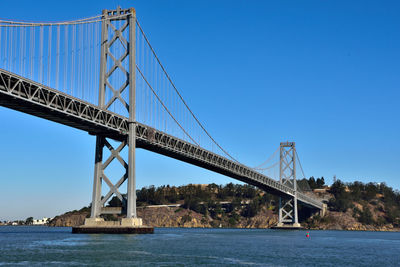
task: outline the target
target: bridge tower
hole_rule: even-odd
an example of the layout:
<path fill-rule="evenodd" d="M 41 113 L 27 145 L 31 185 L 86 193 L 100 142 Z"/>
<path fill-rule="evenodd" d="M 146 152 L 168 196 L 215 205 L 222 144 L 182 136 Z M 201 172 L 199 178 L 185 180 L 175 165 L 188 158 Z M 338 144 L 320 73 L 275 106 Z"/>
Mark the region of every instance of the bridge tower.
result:
<path fill-rule="evenodd" d="M 295 193 L 293 198 L 287 198 L 279 197 L 279 214 L 278 223 L 277 227 L 288 228 L 298 228 L 301 226 L 298 222 L 297 197 L 296 169 L 296 153 L 295 142 L 280 142 L 280 183 L 281 183 L 293 189 Z"/>
<path fill-rule="evenodd" d="M 142 220 L 137 218 L 136 207 L 135 151 L 136 144 L 135 89 L 135 76 L 136 66 L 135 59 L 136 13 L 133 8 L 127 9 L 122 9 L 119 7 L 115 10 L 103 10 L 102 15 L 101 46 L 99 95 L 98 100 L 100 108 L 107 110 L 111 110 L 112 105 L 118 102 L 124 107 L 129 115 L 129 130 L 127 140 L 122 140 L 117 147 L 113 147 L 104 136 L 96 135 L 95 163 L 91 213 L 91 217 L 85 220 L 85 226 L 107 226 L 107 222 L 100 218 L 100 214 L 126 213 L 126 217 L 120 223 L 121 226 L 142 226 Z M 124 170 L 123 176 L 114 184 L 104 172 L 113 160 L 119 162 Z M 115 208 L 113 209 L 103 207 L 109 199 L 114 195 L 118 197 L 123 205 L 122 209 Z M 126 146 L 128 149 L 128 163 L 123 159 L 121 152 Z M 102 183 L 105 182 L 109 188 L 109 192 L 102 197 Z M 129 90 L 129 99 L 128 104 L 121 96 L 125 90 Z M 119 189 L 127 180 L 127 191 L 126 195 L 122 194 Z M 119 41 L 122 45 L 118 50 L 118 54 L 111 49 Z M 118 71 L 123 74 L 118 75 L 119 80 L 118 85 L 112 77 Z M 104 155 L 103 150 L 107 149 L 111 152 L 109 157 L 104 161 Z M 110 93 L 113 96 L 108 98 L 106 92 Z M 125 51 L 120 52 L 121 48 Z"/>

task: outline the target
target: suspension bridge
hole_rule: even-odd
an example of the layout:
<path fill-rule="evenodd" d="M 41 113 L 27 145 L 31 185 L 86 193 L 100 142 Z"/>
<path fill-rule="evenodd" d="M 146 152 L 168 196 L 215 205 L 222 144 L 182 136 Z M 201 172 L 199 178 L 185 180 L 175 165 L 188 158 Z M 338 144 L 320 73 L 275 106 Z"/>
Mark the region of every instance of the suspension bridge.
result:
<path fill-rule="evenodd" d="M 297 202 L 314 210 L 322 210 L 325 206 L 319 199 L 300 190 L 296 181 L 296 172 L 298 159 L 294 142 L 284 142 L 279 145 L 279 161 L 268 168 L 264 163 L 254 168 L 246 166 L 233 157 L 214 139 L 187 104 L 159 59 L 137 19 L 135 9 L 118 9 L 104 10 L 101 15 L 73 21 L 50 23 L 0 20 L 0 105 L 9 108 L 82 130 L 96 136 L 95 160 L 91 215 L 85 222 L 86 227 L 110 226 L 100 218 L 100 214 L 115 213 L 127 214 L 119 224 L 125 227 L 140 227 L 142 223 L 136 214 L 135 148 L 141 148 L 207 169 L 258 187 L 267 192 L 280 196 L 279 209 L 279 226 L 298 226 Z M 113 162 L 119 162 L 124 174 L 120 177 L 112 177 L 107 170 Z M 112 196 L 116 196 L 124 203 L 121 210 L 110 209 L 105 206 Z M 274 167 L 279 167 L 279 181 L 270 177 L 264 172 Z M 109 188 L 109 192 L 102 192 L 104 182 Z M 126 185 L 126 195 L 120 191 Z M 122 151 L 127 151 L 127 158 Z"/>

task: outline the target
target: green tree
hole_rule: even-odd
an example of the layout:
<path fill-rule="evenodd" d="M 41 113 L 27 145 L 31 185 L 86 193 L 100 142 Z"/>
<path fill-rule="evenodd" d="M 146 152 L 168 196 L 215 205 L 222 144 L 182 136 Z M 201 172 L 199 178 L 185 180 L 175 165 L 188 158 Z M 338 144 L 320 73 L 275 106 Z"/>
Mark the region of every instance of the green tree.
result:
<path fill-rule="evenodd" d="M 246 198 L 252 199 L 253 198 L 256 196 L 256 190 L 253 186 L 249 185 L 244 185 L 243 190 L 243 197 Z"/>
<path fill-rule="evenodd" d="M 320 177 L 322 178 L 317 178 L 316 183 L 317 188 L 322 188 L 325 184 L 324 177 Z"/>
<path fill-rule="evenodd" d="M 187 197 L 187 199 L 186 197 L 182 206 L 183 208 L 190 209 L 196 212 L 200 212 L 200 208 L 199 199 L 197 198 Z"/>
<path fill-rule="evenodd" d="M 374 222 L 371 211 L 370 210 L 368 207 L 364 207 L 363 209 L 364 210 L 360 212 L 360 215 L 358 219 L 359 221 L 360 222 L 364 224 L 373 224 Z"/>
<path fill-rule="evenodd" d="M 364 191 L 365 187 L 363 183 L 358 181 L 356 181 L 354 182 L 349 184 L 349 188 L 351 192 L 352 198 L 352 199 L 356 201 L 361 199 L 363 191 Z"/>
<path fill-rule="evenodd" d="M 242 210 L 241 215 L 248 218 L 253 217 L 257 214 L 260 208 L 259 203 L 257 199 L 253 200 Z"/>
<path fill-rule="evenodd" d="M 115 196 L 109 201 L 108 206 L 111 207 L 122 207 L 122 203 L 120 199 L 116 196 Z"/>
<path fill-rule="evenodd" d="M 308 181 L 310 188 L 313 189 L 317 188 L 317 185 L 314 177 L 312 176 L 311 176 Z"/>
<path fill-rule="evenodd" d="M 365 187 L 365 193 L 364 191 L 363 198 L 367 201 L 369 201 L 376 197 L 376 195 L 378 192 L 378 188 L 376 184 L 372 183 L 368 183 Z"/>
<path fill-rule="evenodd" d="M 33 223 L 33 217 L 29 217 L 25 220 L 25 224 L 28 225 L 32 225 Z"/>

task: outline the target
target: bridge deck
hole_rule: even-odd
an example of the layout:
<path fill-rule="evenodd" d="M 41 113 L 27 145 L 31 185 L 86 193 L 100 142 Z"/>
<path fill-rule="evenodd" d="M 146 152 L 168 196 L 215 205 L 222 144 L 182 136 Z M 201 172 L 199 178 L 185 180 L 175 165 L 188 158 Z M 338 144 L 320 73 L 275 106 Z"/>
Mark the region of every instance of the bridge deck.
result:
<path fill-rule="evenodd" d="M 128 131 L 128 119 L 110 111 L 101 109 L 95 105 L 73 97 L 54 89 L 42 85 L 7 71 L 0 69 L 0 106 L 6 107 L 63 124 L 86 131 L 91 134 L 100 135 L 117 140 L 126 140 Z M 170 157 L 219 173 L 258 187 L 268 192 L 285 197 L 295 196 L 295 190 L 276 181 L 243 165 L 230 160 L 222 156 L 143 124 L 137 123 L 136 131 L 137 147 L 152 151 Z M 297 191 L 298 202 L 313 208 L 322 209 L 322 202 Z"/>

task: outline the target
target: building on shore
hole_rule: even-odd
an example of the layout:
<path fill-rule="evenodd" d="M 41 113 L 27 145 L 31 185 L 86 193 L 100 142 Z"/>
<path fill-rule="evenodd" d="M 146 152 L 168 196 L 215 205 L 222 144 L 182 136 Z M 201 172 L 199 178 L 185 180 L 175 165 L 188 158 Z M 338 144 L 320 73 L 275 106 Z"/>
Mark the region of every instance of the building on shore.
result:
<path fill-rule="evenodd" d="M 32 225 L 44 225 L 48 223 L 50 219 L 50 218 L 43 217 L 45 218 L 41 219 L 33 219 Z"/>

